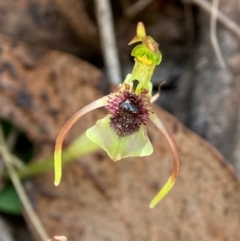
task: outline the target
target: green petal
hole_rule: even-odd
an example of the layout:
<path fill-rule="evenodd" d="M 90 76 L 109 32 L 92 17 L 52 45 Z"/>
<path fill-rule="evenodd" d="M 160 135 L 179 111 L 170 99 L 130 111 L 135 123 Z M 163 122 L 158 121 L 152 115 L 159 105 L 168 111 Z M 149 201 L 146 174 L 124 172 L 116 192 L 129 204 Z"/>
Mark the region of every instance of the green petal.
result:
<path fill-rule="evenodd" d="M 107 153 L 112 160 L 117 161 L 123 158 L 130 157 L 134 157 L 139 156 L 139 157 L 151 155 L 153 151 L 153 148 L 149 139 L 146 132 L 146 127 L 142 125 L 139 131 L 135 133 L 128 136 L 123 137 L 119 137 L 115 132 L 110 126 L 109 121 L 110 123 L 110 115 L 107 115 L 106 117 L 97 121 L 95 125 L 87 130 L 86 134 L 89 139 L 98 145 L 107 152 Z"/>

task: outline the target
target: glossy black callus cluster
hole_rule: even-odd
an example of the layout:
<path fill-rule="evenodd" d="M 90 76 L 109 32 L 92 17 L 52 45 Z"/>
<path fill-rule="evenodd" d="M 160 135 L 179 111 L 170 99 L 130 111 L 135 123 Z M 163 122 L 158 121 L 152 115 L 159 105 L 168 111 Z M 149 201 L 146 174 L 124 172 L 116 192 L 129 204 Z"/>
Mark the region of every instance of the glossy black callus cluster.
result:
<path fill-rule="evenodd" d="M 127 91 L 122 91 L 117 94 L 110 97 L 108 104 L 106 107 L 108 111 L 111 115 L 110 120 L 110 127 L 113 128 L 119 137 L 123 137 L 131 134 L 135 132 L 139 131 L 141 125 L 145 125 L 149 119 L 149 114 L 151 110 L 149 97 L 145 94 L 138 95 L 134 93 L 130 92 L 126 90 Z"/>

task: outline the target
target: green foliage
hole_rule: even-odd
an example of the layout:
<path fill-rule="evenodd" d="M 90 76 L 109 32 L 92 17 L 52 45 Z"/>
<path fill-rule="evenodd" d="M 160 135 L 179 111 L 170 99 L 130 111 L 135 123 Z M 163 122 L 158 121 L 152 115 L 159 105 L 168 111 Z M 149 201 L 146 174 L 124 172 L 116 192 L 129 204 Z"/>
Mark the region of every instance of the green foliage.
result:
<path fill-rule="evenodd" d="M 7 184 L 0 192 L 0 211 L 5 213 L 17 215 L 22 215 L 22 207 L 21 202 L 15 189 L 13 185 L 11 184 Z"/>
<path fill-rule="evenodd" d="M 11 152 L 20 160 L 15 160 L 15 162 L 13 165 L 16 169 L 21 166 L 21 167 L 27 163 L 32 159 L 33 155 L 33 145 L 23 133 L 17 131 L 10 123 L 5 121 L 1 121 L 2 126 L 5 138 L 8 139 L 14 133 L 15 137 L 13 143 L 11 147 Z M 6 185 L 1 188 L 0 193 L 0 211 L 5 213 L 17 215 L 21 215 L 22 213 L 22 207 L 21 202 L 16 191 L 14 187 L 11 183 L 7 182 L 6 181 Z"/>

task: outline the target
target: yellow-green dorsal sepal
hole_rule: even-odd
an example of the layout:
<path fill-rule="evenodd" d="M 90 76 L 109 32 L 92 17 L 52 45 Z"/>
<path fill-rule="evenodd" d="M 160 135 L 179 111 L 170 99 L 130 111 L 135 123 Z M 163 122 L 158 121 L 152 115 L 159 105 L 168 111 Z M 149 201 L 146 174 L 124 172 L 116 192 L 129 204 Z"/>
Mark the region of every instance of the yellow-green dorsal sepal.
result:
<path fill-rule="evenodd" d="M 143 41 L 143 39 L 147 37 L 144 25 L 142 22 L 139 22 L 137 26 L 136 36 L 129 42 L 129 46 L 130 45 L 134 43 L 141 42 Z"/>
<path fill-rule="evenodd" d="M 132 51 L 131 55 L 135 57 L 136 59 L 144 64 L 149 65 L 159 65 L 162 59 L 162 55 L 158 48 L 159 46 L 157 42 L 150 36 L 147 36 L 146 33 L 144 25 L 141 21 L 137 26 L 136 36 L 130 41 L 129 45 L 134 43 L 141 42 L 143 42 L 142 43 L 136 46 Z"/>

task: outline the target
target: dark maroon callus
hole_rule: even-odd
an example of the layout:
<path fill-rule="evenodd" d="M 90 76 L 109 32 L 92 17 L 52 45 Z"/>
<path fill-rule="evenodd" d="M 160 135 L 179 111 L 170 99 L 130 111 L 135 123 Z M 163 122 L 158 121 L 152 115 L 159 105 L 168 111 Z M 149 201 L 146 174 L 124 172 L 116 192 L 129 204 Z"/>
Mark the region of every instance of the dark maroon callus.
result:
<path fill-rule="evenodd" d="M 119 137 L 123 137 L 131 134 L 135 132 L 139 131 L 141 125 L 145 125 L 149 119 L 149 115 L 151 111 L 150 100 L 149 96 L 143 94 L 137 95 L 128 91 L 120 91 L 109 96 L 108 104 L 106 108 L 111 115 L 110 120 L 110 127 L 113 128 Z"/>

